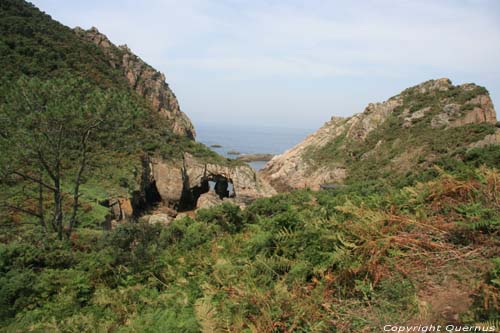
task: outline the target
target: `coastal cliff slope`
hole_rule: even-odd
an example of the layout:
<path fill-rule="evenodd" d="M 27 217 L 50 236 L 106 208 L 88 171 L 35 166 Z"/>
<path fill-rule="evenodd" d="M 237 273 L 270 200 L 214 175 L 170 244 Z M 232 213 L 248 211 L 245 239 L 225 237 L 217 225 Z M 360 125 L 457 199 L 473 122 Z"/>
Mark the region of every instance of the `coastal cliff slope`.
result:
<path fill-rule="evenodd" d="M 62 93 L 55 93 L 46 87 L 55 85 L 59 89 L 75 89 L 69 96 L 80 94 L 86 97 L 91 89 L 115 102 L 109 105 L 108 114 L 117 114 L 108 127 L 96 129 L 92 150 L 96 156 L 86 174 L 80 202 L 92 208 L 95 214 L 89 218 L 92 225 L 107 223 L 110 219 L 122 222 L 142 216 L 156 208 L 168 210 L 174 217 L 179 209 L 195 209 L 200 196 L 208 192 L 207 183 L 220 182 L 219 186 L 222 198 L 227 196 L 225 187 L 234 186 L 231 201 L 242 205 L 256 198 L 273 194 L 274 190 L 258 178 L 253 169 L 244 163 L 233 162 L 211 151 L 202 144 L 195 141 L 195 130 L 187 115 L 181 111 L 176 96 L 165 80 L 164 75 L 143 61 L 126 46 L 116 46 L 104 35 L 95 28 L 84 30 L 80 28 L 70 29 L 29 3 L 21 0 L 5 0 L 0 3 L 0 65 L 2 69 L 0 76 L 0 111 L 18 107 L 29 114 L 29 103 L 9 103 L 16 91 L 25 89 L 26 82 L 32 86 L 36 86 L 48 96 L 39 103 L 63 105 L 66 101 Z M 18 199 L 10 194 L 23 183 L 16 179 L 11 183 L 0 183 L 3 189 L 0 201 L 12 202 Z M 32 173 L 32 165 L 14 160 L 1 166 L 17 163 L 28 173 Z M 155 165 L 166 166 L 154 174 L 150 165 L 154 159 Z M 67 160 L 68 174 L 75 166 L 75 160 Z M 1 213 L 9 217 L 18 213 L 3 209 Z M 27 126 L 18 121 L 15 127 L 21 131 Z M 63 109 L 60 116 L 66 116 L 70 111 Z M 62 183 L 71 183 L 72 179 L 68 176 Z M 11 125 L 5 132 L 13 130 Z M 164 188 L 168 187 L 167 196 Z"/>
<path fill-rule="evenodd" d="M 322 184 L 340 184 L 350 180 L 371 179 L 381 177 L 389 178 L 419 169 L 424 169 L 444 156 L 458 155 L 465 149 L 500 143 L 500 136 L 493 104 L 486 89 L 474 84 L 453 85 L 449 79 L 444 78 L 425 82 L 408 89 L 382 103 L 370 103 L 363 112 L 347 118 L 334 117 L 322 127 L 299 144 L 268 162 L 260 174 L 278 190 L 282 191 L 304 188 L 319 189 Z"/>
<path fill-rule="evenodd" d="M 116 46 L 103 34 L 95 27 L 85 30 L 79 27 L 73 29 L 79 37 L 95 44 L 101 49 L 108 58 L 110 66 L 121 70 L 126 78 L 130 86 L 150 103 L 153 109 L 171 121 L 171 128 L 173 132 L 180 135 L 184 135 L 192 139 L 195 139 L 195 129 L 187 115 L 180 110 L 179 103 L 174 93 L 166 82 L 165 75 L 147 64 L 130 50 L 126 45 Z"/>

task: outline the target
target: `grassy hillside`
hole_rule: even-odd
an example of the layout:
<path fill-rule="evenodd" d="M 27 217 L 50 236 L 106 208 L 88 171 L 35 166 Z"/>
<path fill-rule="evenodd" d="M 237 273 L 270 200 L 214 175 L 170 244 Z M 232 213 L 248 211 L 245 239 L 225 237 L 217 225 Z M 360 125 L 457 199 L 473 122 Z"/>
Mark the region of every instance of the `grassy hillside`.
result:
<path fill-rule="evenodd" d="M 337 332 L 379 331 L 385 324 L 471 324 L 489 321 L 491 326 L 499 320 L 500 272 L 499 246 L 500 218 L 498 170 L 487 166 L 475 168 L 472 163 L 462 163 L 451 172 L 437 168 L 432 179 L 402 188 L 389 188 L 383 193 L 361 183 L 333 191 L 299 191 L 256 201 L 244 211 L 227 204 L 207 210 L 201 210 L 194 219 L 186 217 L 165 227 L 133 223 L 124 225 L 109 233 L 80 229 L 68 243 L 40 235 L 38 230 L 19 226 L 14 233 L 3 233 L 0 249 L 0 296 L 3 331 L 70 332 L 82 331 L 123 332 Z M 475 155 L 488 155 L 494 152 L 481 149 Z"/>
<path fill-rule="evenodd" d="M 139 188 L 142 174 L 141 158 L 146 155 L 157 156 L 167 160 L 180 159 L 185 151 L 204 160 L 226 164 L 227 160 L 212 152 L 208 148 L 185 137 L 174 134 L 170 129 L 170 121 L 152 110 L 149 103 L 130 88 L 122 72 L 115 69 L 110 65 L 109 60 L 99 47 L 78 37 L 72 30 L 53 20 L 33 6 L 21 0 L 7 0 L 0 3 L 0 62 L 2 69 L 0 76 L 0 107 L 2 123 L 0 127 L 2 155 L 27 153 L 36 142 L 43 143 L 44 137 L 33 141 L 31 148 L 28 133 L 34 130 L 36 125 L 39 131 L 44 131 L 32 105 L 39 105 L 46 110 L 61 110 L 58 116 L 61 121 L 77 108 L 84 112 L 84 105 L 99 105 L 110 110 L 105 112 L 108 123 L 95 131 L 90 149 L 93 157 L 85 173 L 82 188 L 82 205 L 91 209 L 91 213 L 82 217 L 83 224 L 98 226 L 104 221 L 107 210 L 98 204 L 109 197 L 128 197 Z M 32 209 L 32 204 L 26 201 L 25 185 L 17 179 L 5 179 L 4 168 L 17 165 L 27 167 L 33 162 L 23 161 L 19 157 L 17 161 L 3 161 L 0 184 L 2 202 L 8 202 L 9 207 L 23 205 L 23 209 Z M 74 156 L 66 156 L 63 186 L 69 193 L 77 166 Z M 23 219 L 27 217 L 2 206 L 0 216 L 7 221 Z M 12 135 L 25 133 L 17 141 L 19 148 L 13 145 Z M 74 102 L 75 96 L 79 96 L 81 102 Z"/>
<path fill-rule="evenodd" d="M 166 157 L 179 157 L 179 152 L 190 151 L 195 155 L 221 161 L 215 154 L 205 147 L 168 133 L 166 124 L 168 120 L 158 117 L 149 110 L 148 104 L 129 87 L 122 72 L 112 67 L 109 63 L 109 59 L 99 47 L 78 37 L 73 30 L 61 24 L 29 3 L 22 0 L 4 0 L 0 4 L 0 64 L 2 70 L 0 74 L 0 88 L 4 89 L 0 102 L 5 103 L 4 98 L 10 88 L 22 77 L 34 77 L 44 80 L 65 77 L 72 77 L 80 79 L 99 89 L 108 89 L 125 94 L 136 104 L 130 107 L 139 113 L 134 116 L 143 122 L 136 127 L 140 129 L 147 129 L 147 134 L 130 133 L 137 136 L 129 140 L 132 144 L 145 150 L 162 153 Z M 148 140 L 151 142 L 136 142 L 139 140 Z M 119 52 L 119 48 L 112 51 Z"/>
<path fill-rule="evenodd" d="M 69 72 L 88 79 L 102 87 L 112 87 L 125 89 L 127 85 L 125 80 L 118 71 L 109 66 L 108 61 L 103 52 L 94 45 L 89 43 L 82 43 L 72 30 L 56 21 L 52 20 L 50 16 L 40 11 L 32 5 L 24 1 L 18 0 L 3 0 L 0 5 L 0 29 L 2 33 L 0 37 L 0 64 L 2 68 L 1 76 L 3 80 L 14 81 L 21 75 L 44 77 L 53 77 Z"/>
<path fill-rule="evenodd" d="M 419 90 L 420 86 L 407 89 L 397 96 L 391 99 L 401 99 L 400 104 L 384 120 L 381 125 L 377 126 L 368 134 L 364 140 L 354 140 L 346 131 L 327 144 L 319 148 L 311 146 L 307 152 L 307 157 L 317 168 L 327 164 L 340 164 L 349 170 L 348 181 L 354 181 L 382 177 L 386 179 L 397 178 L 403 174 L 427 169 L 429 165 L 444 157 L 462 158 L 469 146 L 496 132 L 498 126 L 488 122 L 470 123 L 459 126 L 449 126 L 434 123 L 449 105 L 457 105 L 459 109 L 449 121 L 458 120 L 464 117 L 467 112 L 474 109 L 478 105 L 473 102 L 477 96 L 488 96 L 487 90 L 483 87 L 473 85 L 470 90 L 460 86 L 450 86 L 448 90 L 430 89 L 423 92 Z M 422 113 L 417 116 L 418 111 Z"/>
<path fill-rule="evenodd" d="M 473 84 L 453 85 L 449 79 L 437 79 L 427 81 L 407 89 L 383 102 L 371 103 L 362 112 L 346 118 L 334 117 L 302 142 L 266 164 L 261 173 L 275 188 L 283 190 L 307 188 L 319 189 L 321 184 L 353 183 L 362 180 L 384 178 L 387 182 L 400 181 L 402 177 L 421 173 L 441 159 L 446 158 L 463 159 L 466 152 L 472 148 L 496 144 L 500 144 L 500 130 L 493 105 L 486 88 Z"/>

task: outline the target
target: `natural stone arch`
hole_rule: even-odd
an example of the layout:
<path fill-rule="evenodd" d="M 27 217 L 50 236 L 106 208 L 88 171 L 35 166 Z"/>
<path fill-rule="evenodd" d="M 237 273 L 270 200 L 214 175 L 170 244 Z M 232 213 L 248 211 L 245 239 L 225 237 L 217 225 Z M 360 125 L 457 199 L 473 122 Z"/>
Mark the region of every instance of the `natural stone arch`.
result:
<path fill-rule="evenodd" d="M 189 188 L 185 188 L 180 200 L 178 210 L 181 211 L 186 211 L 195 209 L 197 205 L 197 202 L 201 195 L 212 191 L 221 199 L 233 197 L 235 196 L 234 185 L 233 180 L 225 174 L 216 174 L 208 173 L 200 179 L 198 184 Z"/>

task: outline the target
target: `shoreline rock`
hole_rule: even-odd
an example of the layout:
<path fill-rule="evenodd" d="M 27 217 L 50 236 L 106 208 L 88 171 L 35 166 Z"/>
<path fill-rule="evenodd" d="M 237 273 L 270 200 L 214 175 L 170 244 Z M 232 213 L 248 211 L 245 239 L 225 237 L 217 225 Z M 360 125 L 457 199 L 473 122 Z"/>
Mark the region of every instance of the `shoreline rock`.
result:
<path fill-rule="evenodd" d="M 236 158 L 237 160 L 245 162 L 249 162 L 264 161 L 266 162 L 271 160 L 274 156 L 273 154 L 243 154 Z"/>
<path fill-rule="evenodd" d="M 353 171 L 362 169 L 362 165 L 371 163 L 380 167 L 379 172 L 404 174 L 418 167 L 426 167 L 436 156 L 435 150 L 439 145 L 453 149 L 499 144 L 500 138 L 496 133 L 485 132 L 485 136 L 472 139 L 467 137 L 457 142 L 444 142 L 446 135 L 441 135 L 462 126 L 473 124 L 483 124 L 491 127 L 496 124 L 496 114 L 490 97 L 486 88 L 472 84 L 465 84 L 454 86 L 449 79 L 430 80 L 409 88 L 383 102 L 368 104 L 364 111 L 347 118 L 334 117 L 314 133 L 292 148 L 271 160 L 259 171 L 259 175 L 279 192 L 305 188 L 317 190 L 324 184 L 342 184 Z M 425 135 L 432 135 L 434 139 L 431 144 L 425 141 Z M 395 138 L 394 132 L 413 134 Z M 361 153 L 358 148 L 364 147 Z M 365 174 L 370 174 L 366 169 Z"/>

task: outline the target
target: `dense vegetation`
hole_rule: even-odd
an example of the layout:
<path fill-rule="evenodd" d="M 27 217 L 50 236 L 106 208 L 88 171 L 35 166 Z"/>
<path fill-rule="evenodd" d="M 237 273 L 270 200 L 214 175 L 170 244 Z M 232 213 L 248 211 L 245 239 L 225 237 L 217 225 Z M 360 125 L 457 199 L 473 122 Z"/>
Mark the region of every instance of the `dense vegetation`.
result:
<path fill-rule="evenodd" d="M 128 197 L 139 188 L 142 170 L 141 159 L 145 156 L 159 156 L 165 159 L 181 159 L 185 151 L 207 161 L 230 163 L 204 146 L 189 139 L 172 133 L 167 119 L 151 111 L 149 104 L 129 87 L 122 73 L 112 67 L 106 57 L 98 47 L 82 40 L 70 29 L 58 23 L 31 5 L 19 0 L 7 0 L 0 3 L 0 62 L 2 69 L 0 76 L 0 199 L 1 203 L 0 218 L 9 223 L 22 220 L 26 214 L 39 219 L 40 223 L 57 230 L 62 236 L 62 229 L 77 224 L 94 226 L 103 222 L 108 211 L 98 203 L 112 197 Z M 76 206 L 80 211 L 72 212 Z"/>
<path fill-rule="evenodd" d="M 108 64 L 108 60 L 100 49 L 92 44 L 82 42 L 71 29 L 53 20 L 47 15 L 28 3 L 18 0 L 5 0 L 0 3 L 0 29 L 2 33 L 0 37 L 0 64 L 2 68 L 1 77 L 10 81 L 15 79 L 23 74 L 31 76 L 46 77 L 51 77 L 70 72 L 89 79 L 103 87 L 127 87 L 125 78 Z"/>
<path fill-rule="evenodd" d="M 150 106 L 130 88 L 122 72 L 112 66 L 109 59 L 99 47 L 78 37 L 71 29 L 55 21 L 32 5 L 22 0 L 5 0 L 0 3 L 0 65 L 2 69 L 0 76 L 0 87 L 2 91 L 0 103 L 4 103 L 4 96 L 15 89 L 16 82 L 24 77 L 31 78 L 35 77 L 42 81 L 49 81 L 53 79 L 68 78 L 82 80 L 98 89 L 104 91 L 111 90 L 111 94 L 119 93 L 126 96 L 132 104 L 127 106 L 135 112 L 134 117 L 138 118 L 142 117 L 142 123 L 134 128 L 143 128 L 147 130 L 147 136 L 142 133 L 130 133 L 123 145 L 131 146 L 131 150 L 143 149 L 149 152 L 161 154 L 166 158 L 178 157 L 181 152 L 188 151 L 197 156 L 221 162 L 225 161 L 202 145 L 172 134 L 167 128 L 167 120 L 145 112 Z M 128 117 L 127 111 L 123 111 L 123 117 Z"/>
<path fill-rule="evenodd" d="M 386 323 L 410 323 L 419 320 L 435 323 L 449 322 L 450 318 L 440 316 L 444 308 L 436 300 L 445 297 L 462 297 L 467 309 L 460 318 L 460 322 L 471 323 L 499 320 L 500 229 L 499 174 L 497 169 L 486 166 L 478 168 L 463 163 L 451 173 L 436 167 L 433 179 L 400 188 L 392 188 L 382 193 L 361 183 L 333 191 L 299 191 L 258 200 L 243 211 L 229 204 L 198 212 L 194 219 L 186 217 L 166 226 L 128 223 L 110 232 L 81 227 L 69 241 L 59 241 L 50 234 L 44 234 L 36 227 L 17 225 L 3 233 L 0 249 L 0 287 L 1 317 L 5 332 L 26 331 L 74 332 L 79 331 L 168 332 L 316 332 L 376 330 Z M 479 149 L 475 155 L 489 155 L 490 151 Z"/>

